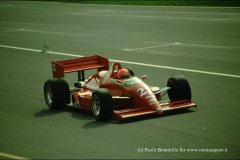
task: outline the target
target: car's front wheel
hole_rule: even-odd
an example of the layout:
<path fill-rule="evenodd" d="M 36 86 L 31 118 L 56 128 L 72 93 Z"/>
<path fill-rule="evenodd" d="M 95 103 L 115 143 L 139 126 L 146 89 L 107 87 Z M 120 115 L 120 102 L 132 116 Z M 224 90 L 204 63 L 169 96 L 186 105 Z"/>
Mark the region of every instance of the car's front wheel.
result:
<path fill-rule="evenodd" d="M 98 121 L 106 121 L 111 120 L 113 112 L 113 102 L 111 93 L 106 89 L 99 89 L 95 91 L 94 91 L 92 95 L 92 111 L 94 118 Z"/>
<path fill-rule="evenodd" d="M 190 86 L 188 82 L 184 76 L 174 76 L 176 77 L 172 77 L 168 79 L 167 86 L 171 88 L 168 90 L 168 94 L 169 98 L 171 101 L 184 100 L 184 99 L 191 100 L 192 94 L 191 95 L 191 90 Z"/>

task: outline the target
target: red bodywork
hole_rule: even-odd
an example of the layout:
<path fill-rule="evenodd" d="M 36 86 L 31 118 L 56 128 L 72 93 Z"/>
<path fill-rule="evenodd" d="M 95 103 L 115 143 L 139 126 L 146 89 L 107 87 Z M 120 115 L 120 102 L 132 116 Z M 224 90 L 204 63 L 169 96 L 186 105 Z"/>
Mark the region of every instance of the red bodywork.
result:
<path fill-rule="evenodd" d="M 119 80 L 116 75 L 118 70 L 122 68 L 121 63 L 115 62 L 109 69 L 109 62 L 106 58 L 96 55 L 95 56 L 83 57 L 72 59 L 52 62 L 52 69 L 54 78 L 63 78 L 65 73 L 78 72 L 79 83 L 81 83 L 81 87 L 72 90 L 72 95 L 73 103 L 82 109 L 92 111 L 92 92 L 100 88 L 105 88 L 109 90 L 112 95 L 114 104 L 114 110 L 113 114 L 117 119 L 122 120 L 128 118 L 152 114 L 161 114 L 166 111 L 179 109 L 193 107 L 197 105 L 189 100 L 173 101 L 169 101 L 161 104 L 161 91 L 159 87 L 151 87 L 148 85 L 141 79 L 135 76 L 123 81 Z M 84 79 L 84 70 L 97 69 L 97 72 L 93 75 L 86 79 Z"/>

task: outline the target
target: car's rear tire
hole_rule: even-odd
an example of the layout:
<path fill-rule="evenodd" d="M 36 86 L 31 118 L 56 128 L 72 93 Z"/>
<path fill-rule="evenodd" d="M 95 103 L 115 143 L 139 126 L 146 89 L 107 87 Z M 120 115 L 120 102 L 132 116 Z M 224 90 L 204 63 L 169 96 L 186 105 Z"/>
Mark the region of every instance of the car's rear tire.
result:
<path fill-rule="evenodd" d="M 106 89 L 99 89 L 95 91 L 94 91 L 92 95 L 92 111 L 94 118 L 98 121 L 106 121 L 111 120 L 113 113 L 113 102 L 111 93 Z"/>
<path fill-rule="evenodd" d="M 168 94 L 169 98 L 171 101 L 184 100 L 184 99 L 191 100 L 192 94 L 191 95 L 191 90 L 190 86 L 188 82 L 184 76 L 182 76 L 178 75 L 180 76 L 171 77 L 168 79 L 167 86 L 171 88 L 168 90 Z"/>
<path fill-rule="evenodd" d="M 49 79 L 51 80 L 47 80 L 44 85 L 44 96 L 47 106 L 48 104 L 49 109 L 60 109 L 64 107 L 68 104 L 70 103 L 70 91 L 68 83 L 65 80 L 61 79 Z"/>

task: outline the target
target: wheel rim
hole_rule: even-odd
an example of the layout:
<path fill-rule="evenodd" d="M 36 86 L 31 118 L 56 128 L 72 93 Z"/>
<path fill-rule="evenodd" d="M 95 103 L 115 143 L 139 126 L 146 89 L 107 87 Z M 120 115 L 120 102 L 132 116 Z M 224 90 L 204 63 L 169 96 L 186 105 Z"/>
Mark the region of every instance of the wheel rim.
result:
<path fill-rule="evenodd" d="M 50 85 L 47 85 L 45 88 L 45 99 L 48 105 L 52 105 L 52 87 L 51 89 Z"/>
<path fill-rule="evenodd" d="M 92 109 L 94 116 L 99 116 L 100 110 L 100 102 L 98 97 L 96 96 L 94 96 L 93 99 L 93 104 L 92 108 L 94 109 Z"/>

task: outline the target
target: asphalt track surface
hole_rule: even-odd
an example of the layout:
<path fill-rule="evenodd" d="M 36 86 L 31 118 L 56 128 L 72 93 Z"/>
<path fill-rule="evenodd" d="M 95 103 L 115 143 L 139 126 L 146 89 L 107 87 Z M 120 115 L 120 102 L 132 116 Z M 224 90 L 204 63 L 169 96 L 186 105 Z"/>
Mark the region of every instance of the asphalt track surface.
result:
<path fill-rule="evenodd" d="M 21 158 L 40 159 L 58 158 L 92 159 L 240 159 L 240 103 L 239 99 L 240 91 L 240 8 L 188 7 L 157 7 L 123 6 L 91 5 L 27 2 L 7 2 L 0 2 L 0 101 L 0 159 L 4 158 L 17 159 Z M 98 54 L 109 58 L 113 61 L 118 60 L 124 61 L 123 66 L 132 68 L 138 76 L 148 74 L 147 83 L 165 87 L 168 77 L 179 74 L 185 75 L 191 84 L 193 95 L 193 101 L 197 103 L 198 108 L 187 112 L 174 112 L 158 117 L 154 116 L 137 119 L 125 122 L 119 122 L 115 120 L 105 123 L 96 122 L 90 113 L 74 109 L 53 112 L 48 110 L 43 97 L 43 85 L 46 80 L 51 78 L 51 70 L 50 61 L 72 58 L 77 55 L 85 56 L 94 54 Z M 75 73 L 66 77 L 70 83 L 75 81 Z M 51 50 L 41 54 L 45 42 Z"/>

